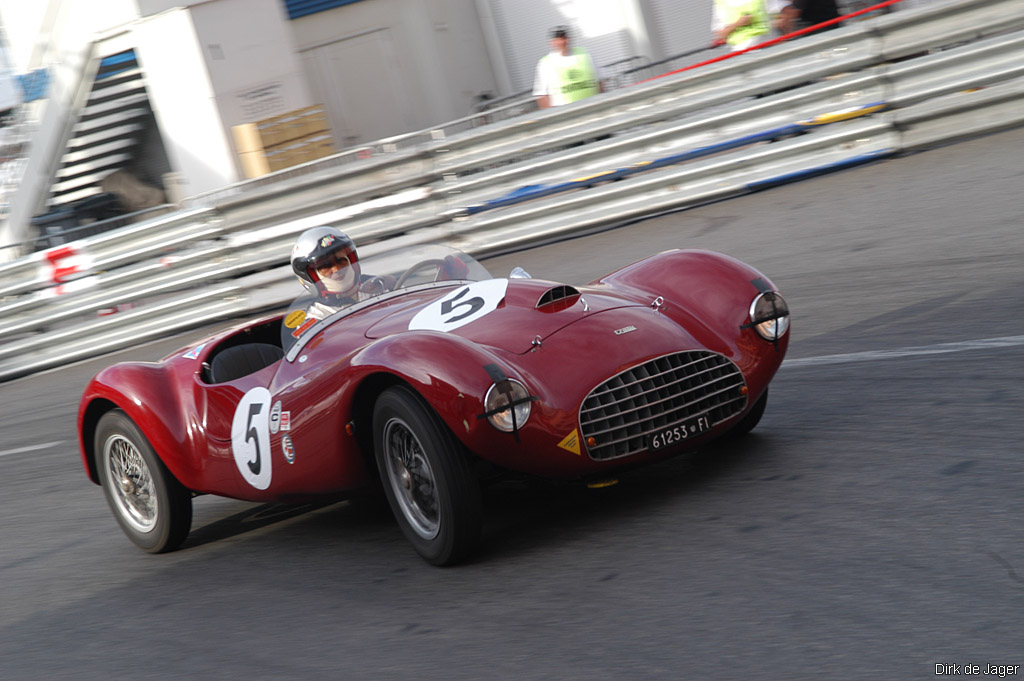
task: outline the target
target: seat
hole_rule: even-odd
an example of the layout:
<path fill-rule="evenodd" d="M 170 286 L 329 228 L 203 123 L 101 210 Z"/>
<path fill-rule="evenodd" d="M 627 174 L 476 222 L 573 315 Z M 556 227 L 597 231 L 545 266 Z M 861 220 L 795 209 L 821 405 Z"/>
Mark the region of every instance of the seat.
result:
<path fill-rule="evenodd" d="M 278 361 L 285 355 L 281 347 L 266 343 L 247 343 L 227 348 L 219 352 L 213 357 L 209 370 L 210 383 L 224 383 L 258 371 Z"/>

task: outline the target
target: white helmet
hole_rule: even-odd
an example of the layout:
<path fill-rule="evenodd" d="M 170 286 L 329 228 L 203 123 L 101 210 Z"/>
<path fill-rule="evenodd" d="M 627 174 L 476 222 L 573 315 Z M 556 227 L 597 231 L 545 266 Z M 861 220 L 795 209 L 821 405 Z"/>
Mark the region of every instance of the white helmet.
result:
<path fill-rule="evenodd" d="M 297 239 L 291 255 L 291 266 L 305 288 L 318 293 L 345 296 L 352 296 L 358 290 L 361 274 L 356 247 L 351 238 L 336 228 L 327 226 L 321 226 L 306 230 Z"/>

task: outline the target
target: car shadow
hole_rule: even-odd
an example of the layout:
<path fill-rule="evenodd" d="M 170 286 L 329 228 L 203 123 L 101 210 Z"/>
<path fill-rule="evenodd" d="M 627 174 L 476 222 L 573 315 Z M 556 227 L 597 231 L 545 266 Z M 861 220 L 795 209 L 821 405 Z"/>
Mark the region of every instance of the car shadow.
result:
<path fill-rule="evenodd" d="M 561 483 L 541 479 L 511 480 L 487 486 L 483 496 L 483 539 L 479 550 L 464 565 L 478 565 L 534 552 L 629 517 L 654 513 L 719 479 L 749 468 L 749 462 L 770 455 L 778 449 L 770 438 L 754 433 L 732 440 L 721 441 L 701 450 L 681 454 L 671 459 L 620 473 L 615 485 L 593 489 L 579 483 Z M 397 545 L 406 544 L 382 494 L 368 494 L 348 499 L 337 498 L 300 504 L 267 503 L 254 505 L 195 528 L 181 547 L 184 551 L 236 537 L 296 519 L 300 525 L 289 528 L 287 542 L 299 541 L 293 534 L 305 535 L 312 544 L 329 545 L 337 536 L 339 525 L 346 525 L 364 538 L 385 529 L 388 539 Z"/>
<path fill-rule="evenodd" d="M 483 545 L 472 562 L 481 563 L 530 552 L 547 545 L 553 545 L 624 518 L 653 514 L 717 480 L 734 474 L 738 470 L 747 470 L 750 461 L 772 454 L 772 439 L 753 433 L 742 437 L 718 442 L 698 451 L 681 454 L 671 459 L 624 472 L 616 476 L 617 484 L 599 488 L 589 488 L 585 485 L 542 481 L 509 482 L 496 485 L 486 490 L 484 519 L 485 525 Z"/>
<path fill-rule="evenodd" d="M 354 524 L 369 524 L 393 522 L 384 497 L 368 494 L 350 498 L 333 498 L 303 503 L 268 503 L 253 505 L 243 510 L 206 524 L 195 526 L 180 549 L 185 550 L 240 536 L 287 521 L 313 515 L 328 508 L 332 518 L 332 524 L 336 524 L 341 517 Z"/>

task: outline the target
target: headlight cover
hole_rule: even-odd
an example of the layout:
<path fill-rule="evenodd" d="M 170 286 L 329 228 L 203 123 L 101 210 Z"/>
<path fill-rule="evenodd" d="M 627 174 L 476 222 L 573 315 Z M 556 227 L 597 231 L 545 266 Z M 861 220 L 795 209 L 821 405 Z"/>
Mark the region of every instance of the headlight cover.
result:
<path fill-rule="evenodd" d="M 763 339 L 770 341 L 778 341 L 788 330 L 790 319 L 788 305 L 781 295 L 774 291 L 765 291 L 758 295 L 753 301 L 750 307 L 750 324 Z"/>
<path fill-rule="evenodd" d="M 484 398 L 484 407 L 489 422 L 497 429 L 504 432 L 511 432 L 520 430 L 529 418 L 531 413 L 531 395 L 524 385 L 515 379 L 506 379 L 491 385 Z M 508 404 L 517 402 L 513 407 L 507 408 Z"/>

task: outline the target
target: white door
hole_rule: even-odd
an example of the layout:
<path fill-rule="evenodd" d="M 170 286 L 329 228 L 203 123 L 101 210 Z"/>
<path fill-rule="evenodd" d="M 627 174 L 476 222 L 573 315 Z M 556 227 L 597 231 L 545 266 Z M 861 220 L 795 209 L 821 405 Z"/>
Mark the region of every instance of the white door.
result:
<path fill-rule="evenodd" d="M 339 148 L 345 148 L 414 130 L 409 92 L 397 62 L 394 46 L 389 29 L 382 28 L 304 50 L 302 54 L 314 97 L 325 106 Z"/>

